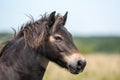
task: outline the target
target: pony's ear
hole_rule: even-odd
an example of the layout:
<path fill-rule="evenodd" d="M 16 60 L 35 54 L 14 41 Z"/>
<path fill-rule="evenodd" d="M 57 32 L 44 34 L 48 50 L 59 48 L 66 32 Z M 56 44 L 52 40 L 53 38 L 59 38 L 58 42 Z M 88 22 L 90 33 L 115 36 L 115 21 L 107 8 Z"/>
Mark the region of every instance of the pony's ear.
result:
<path fill-rule="evenodd" d="M 61 24 L 65 25 L 67 19 L 67 15 L 68 13 L 67 11 L 63 17 L 63 23 Z"/>
<path fill-rule="evenodd" d="M 53 11 L 50 15 L 48 20 L 48 24 L 49 28 L 51 28 L 55 21 L 55 15 L 56 11 Z"/>

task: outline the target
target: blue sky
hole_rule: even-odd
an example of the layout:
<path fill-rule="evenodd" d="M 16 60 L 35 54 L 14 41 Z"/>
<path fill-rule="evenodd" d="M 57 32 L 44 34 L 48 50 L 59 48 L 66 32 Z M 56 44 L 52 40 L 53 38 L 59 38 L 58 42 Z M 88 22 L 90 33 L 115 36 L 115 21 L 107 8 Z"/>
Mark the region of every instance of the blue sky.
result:
<path fill-rule="evenodd" d="M 16 30 L 23 24 L 30 20 L 26 15 L 27 15 L 31 14 L 35 19 L 36 20 L 40 18 L 40 15 L 45 13 L 46 11 L 48 14 L 53 11 L 57 11 L 57 13 L 61 13 L 61 15 L 64 15 L 65 12 L 68 11 L 68 17 L 66 25 L 67 29 L 73 34 L 75 35 L 75 34 L 83 36 L 102 35 L 111 35 L 120 36 L 120 0 L 1 0 L 0 5 L 0 32 L 5 32 L 3 31 L 9 32 L 13 32 L 11 28 L 12 27 L 16 29 Z"/>

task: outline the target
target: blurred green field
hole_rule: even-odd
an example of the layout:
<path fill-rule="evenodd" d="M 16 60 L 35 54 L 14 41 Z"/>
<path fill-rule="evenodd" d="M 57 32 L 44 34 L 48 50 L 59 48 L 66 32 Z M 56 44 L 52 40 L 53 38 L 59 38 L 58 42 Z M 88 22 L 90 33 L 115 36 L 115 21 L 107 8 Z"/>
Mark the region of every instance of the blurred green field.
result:
<path fill-rule="evenodd" d="M 4 40 L 8 39 L 12 37 L 12 34 L 6 33 L 0 33 L 0 40 Z"/>
<path fill-rule="evenodd" d="M 120 37 L 74 37 L 74 41 L 76 45 L 82 54 L 83 53 L 85 56 L 87 61 L 87 65 L 83 73 L 81 73 L 78 75 L 74 75 L 70 73 L 65 69 L 62 68 L 55 64 L 51 62 L 50 62 L 48 66 L 43 80 L 120 80 Z M 4 42 L 10 39 L 11 39 L 12 35 L 10 34 L 9 34 L 4 33 L 0 34 L 0 47 L 1 47 L 6 44 Z"/>
<path fill-rule="evenodd" d="M 74 37 L 74 41 L 76 45 L 80 51 L 80 52 L 85 53 L 98 53 L 96 52 L 105 53 L 109 53 L 107 54 L 112 53 L 120 53 L 120 37 L 109 37 L 111 36 L 107 37 L 108 36 L 104 37 Z"/>
<path fill-rule="evenodd" d="M 12 38 L 12 34 L 4 33 L 0 33 L 0 49 L 3 45 L 4 47 L 5 42 L 11 39 Z"/>

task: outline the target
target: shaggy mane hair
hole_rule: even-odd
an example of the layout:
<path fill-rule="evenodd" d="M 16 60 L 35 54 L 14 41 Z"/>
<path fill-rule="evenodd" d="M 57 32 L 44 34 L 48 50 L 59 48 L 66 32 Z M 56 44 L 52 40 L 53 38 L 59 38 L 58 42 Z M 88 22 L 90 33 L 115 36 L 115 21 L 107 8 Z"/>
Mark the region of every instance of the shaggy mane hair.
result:
<path fill-rule="evenodd" d="M 30 21 L 22 25 L 20 30 L 16 33 L 16 31 L 17 30 L 13 29 L 15 33 L 14 34 L 13 40 L 12 38 L 10 41 L 7 41 L 6 45 L 0 49 L 0 58 L 2 56 L 4 51 L 10 47 L 14 42 L 21 38 L 23 38 L 24 42 L 25 40 L 25 45 L 33 48 L 36 48 L 41 45 L 40 44 L 42 45 L 42 43 L 44 43 L 46 36 L 49 34 L 47 30 L 49 29 L 47 28 L 49 28 L 47 24 L 48 24 L 48 22 L 50 15 L 45 13 L 43 16 L 41 14 L 41 18 L 38 20 L 34 21 L 34 19 L 31 15 L 27 17 L 31 18 L 30 19 Z M 60 17 L 60 14 L 58 14 L 54 17 L 56 18 Z"/>

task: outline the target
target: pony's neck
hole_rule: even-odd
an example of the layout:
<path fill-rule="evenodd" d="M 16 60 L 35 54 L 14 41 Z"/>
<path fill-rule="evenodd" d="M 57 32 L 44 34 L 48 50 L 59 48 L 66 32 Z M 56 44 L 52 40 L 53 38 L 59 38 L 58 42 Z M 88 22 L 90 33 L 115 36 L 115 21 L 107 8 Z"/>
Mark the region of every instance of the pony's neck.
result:
<path fill-rule="evenodd" d="M 44 76 L 45 72 L 49 62 L 49 60 L 44 57 L 41 57 L 39 65 L 40 63 L 42 70 L 40 71 L 41 73 L 39 77 L 41 77 L 37 80 L 42 80 Z"/>
<path fill-rule="evenodd" d="M 26 64 L 25 68 L 26 66 L 26 70 L 28 70 L 28 74 L 32 77 L 31 78 L 30 80 L 42 80 L 45 72 L 48 64 L 49 62 L 48 58 L 47 60 L 43 55 L 40 55 L 40 53 L 37 55 L 31 55 L 33 54 L 37 54 L 33 52 L 35 51 L 31 52 L 33 51 L 29 52 L 30 51 L 26 52 L 26 54 L 30 54 L 24 58 L 28 60 L 29 61 L 24 60 L 26 61 L 22 61 L 27 63 L 24 64 Z M 28 76 L 26 75 L 25 75 L 26 77 Z M 21 80 L 23 80 L 22 78 Z M 24 67 L 24 66 L 23 65 L 23 67 Z M 29 80 L 29 79 L 28 78 L 28 80 Z"/>
<path fill-rule="evenodd" d="M 26 46 L 25 48 L 25 44 L 23 43 L 25 43 L 23 39 L 20 40 L 16 42 L 13 42 L 13 43 L 10 47 L 6 49 L 8 51 L 4 51 L 3 54 L 4 54 L 1 58 L 0 63 L 2 64 L 6 63 L 6 67 L 11 69 L 12 67 L 12 71 L 17 75 L 21 76 L 19 80 L 42 80 L 43 77 L 49 61 L 43 54 L 45 54 L 43 49 L 42 48 L 38 51 L 37 51 L 34 49 Z M 8 75 L 12 75 L 14 74 L 10 74 Z M 10 67 L 7 67 L 8 66 Z M 9 72 L 9 69 L 8 70 Z"/>
<path fill-rule="evenodd" d="M 25 55 L 27 56 L 23 56 L 26 60 L 22 62 L 27 62 L 25 64 L 29 65 L 27 67 L 26 65 L 26 70 L 29 69 L 27 70 L 31 72 L 29 72 L 31 76 L 31 79 L 29 80 L 42 80 L 45 72 L 48 64 L 49 62 L 49 60 L 45 57 L 45 53 L 43 48 L 42 47 L 38 49 L 39 51 L 34 50 L 36 49 L 31 48 L 27 48 L 23 50 L 23 53 L 27 54 Z"/>

